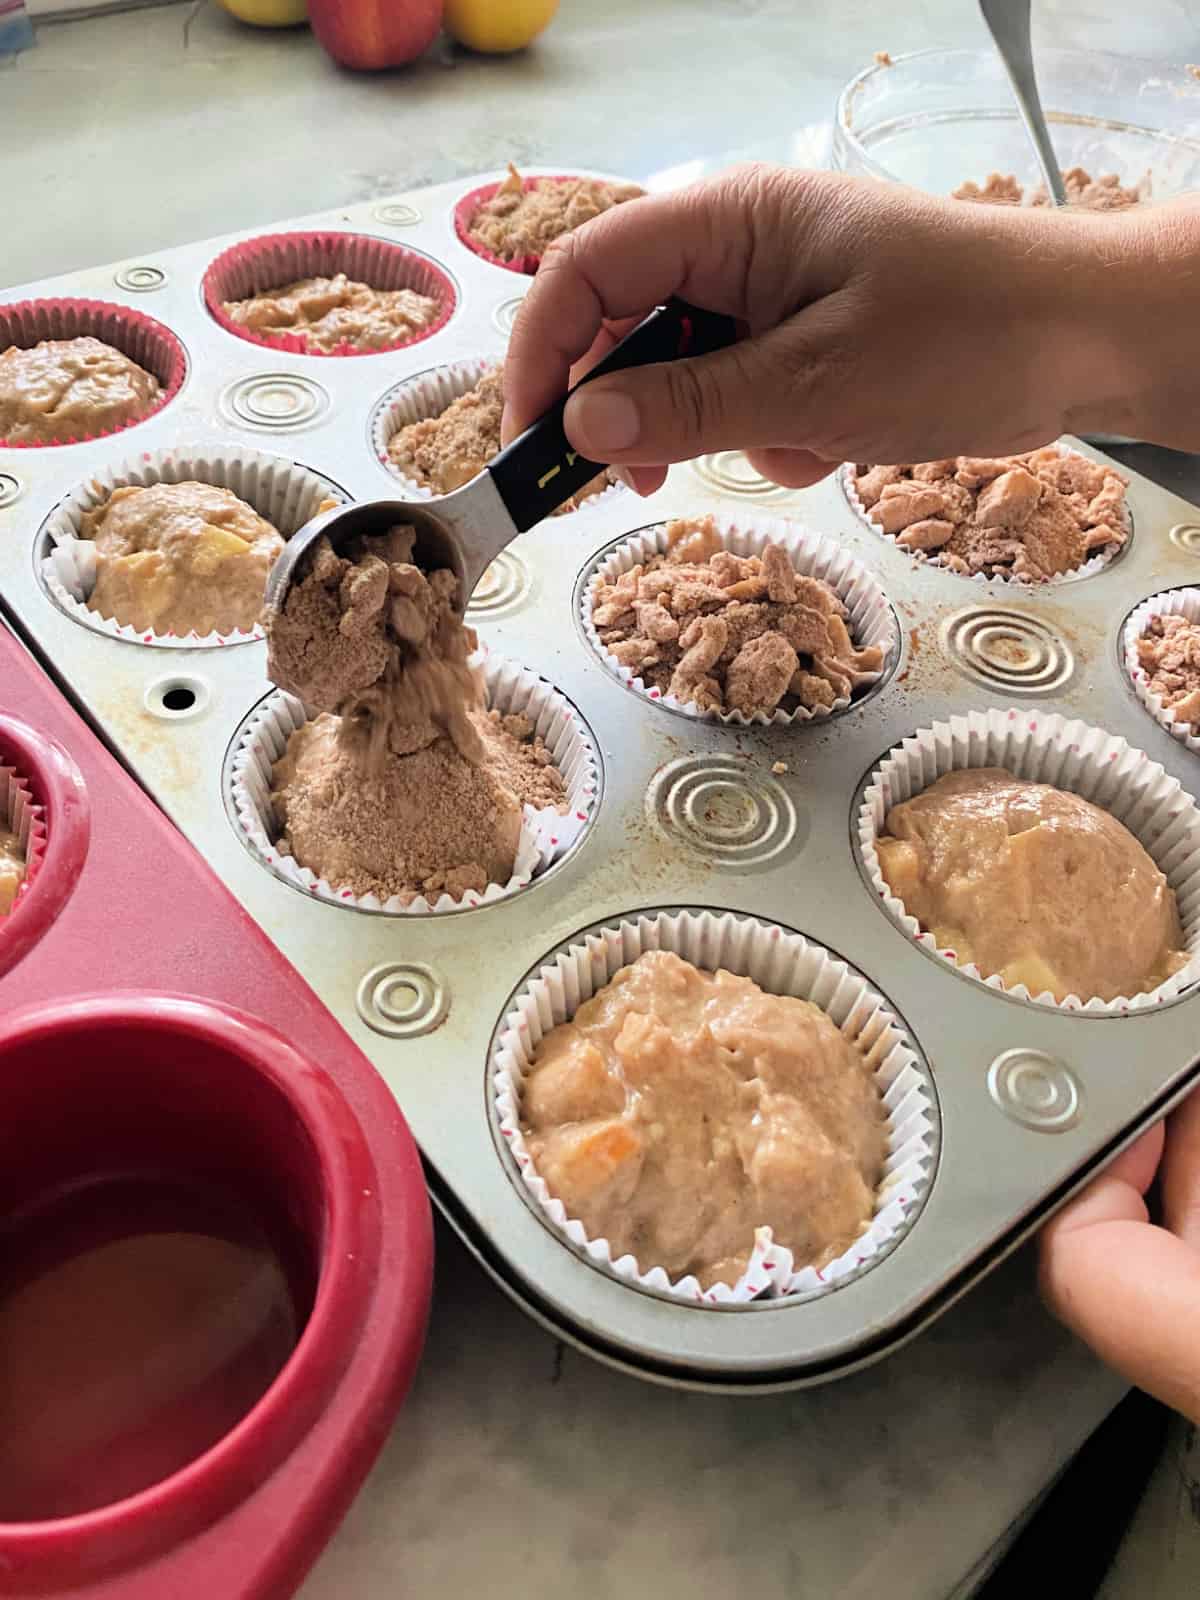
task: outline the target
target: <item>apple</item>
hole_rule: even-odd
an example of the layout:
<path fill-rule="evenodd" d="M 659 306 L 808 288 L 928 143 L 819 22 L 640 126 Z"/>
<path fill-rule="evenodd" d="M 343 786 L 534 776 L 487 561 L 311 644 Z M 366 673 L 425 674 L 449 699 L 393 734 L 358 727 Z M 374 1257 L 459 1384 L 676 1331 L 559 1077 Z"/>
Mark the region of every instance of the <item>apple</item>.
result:
<path fill-rule="evenodd" d="M 441 31 L 444 0 L 309 0 L 308 12 L 312 30 L 328 54 L 341 65 L 356 70 L 379 70 L 408 64 L 421 56 Z"/>

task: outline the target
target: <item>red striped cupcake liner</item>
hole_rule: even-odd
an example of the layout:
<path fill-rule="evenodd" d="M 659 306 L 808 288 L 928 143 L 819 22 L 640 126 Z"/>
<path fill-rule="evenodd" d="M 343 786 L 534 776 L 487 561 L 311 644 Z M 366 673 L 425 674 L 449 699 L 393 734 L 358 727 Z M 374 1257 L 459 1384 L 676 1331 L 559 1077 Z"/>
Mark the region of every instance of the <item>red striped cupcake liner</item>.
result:
<path fill-rule="evenodd" d="M 46 831 L 44 807 L 36 798 L 31 781 L 8 762 L 0 750 L 0 825 L 18 837 L 25 855 L 25 875 L 8 915 L 0 914 L 0 939 L 3 935 L 8 917 L 17 911 L 35 882 L 44 858 L 46 843 Z"/>
<path fill-rule="evenodd" d="M 433 259 L 407 247 L 365 235 L 335 232 L 298 232 L 259 236 L 230 246 L 208 266 L 201 285 L 207 311 L 219 325 L 234 336 L 266 348 L 317 357 L 368 356 L 405 348 L 431 337 L 443 328 L 457 307 L 457 290 L 451 277 Z M 441 310 L 434 322 L 407 338 L 377 349 L 359 349 L 348 344 L 329 351 L 309 349 L 305 335 L 285 332 L 260 333 L 247 329 L 224 312 L 223 303 L 274 290 L 307 277 L 332 276 L 339 273 L 380 290 L 408 289 L 436 300 Z"/>
<path fill-rule="evenodd" d="M 82 298 L 49 298 L 0 305 L 0 352 L 14 346 L 27 349 L 47 340 L 67 340 L 91 336 L 115 348 L 154 375 L 160 385 L 160 395 L 150 410 L 120 426 L 61 440 L 29 441 L 0 439 L 0 446 L 7 448 L 50 448 L 107 436 L 124 431 L 157 414 L 178 392 L 187 374 L 187 357 L 182 343 L 166 326 L 141 312 L 116 304 Z"/>

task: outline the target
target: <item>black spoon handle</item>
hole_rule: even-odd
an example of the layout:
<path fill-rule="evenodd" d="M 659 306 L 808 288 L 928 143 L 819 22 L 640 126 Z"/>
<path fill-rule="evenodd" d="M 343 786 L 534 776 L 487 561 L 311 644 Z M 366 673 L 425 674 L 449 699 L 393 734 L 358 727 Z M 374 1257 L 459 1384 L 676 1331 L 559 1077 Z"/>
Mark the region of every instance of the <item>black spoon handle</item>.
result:
<path fill-rule="evenodd" d="M 557 403 L 492 461 L 488 469 L 519 533 L 527 531 L 595 477 L 605 464 L 586 460 L 571 448 L 562 426 L 567 395 Z M 592 369 L 582 382 L 619 370 L 712 353 L 731 345 L 736 340 L 736 325 L 730 317 L 692 307 L 674 298 L 651 314 Z"/>

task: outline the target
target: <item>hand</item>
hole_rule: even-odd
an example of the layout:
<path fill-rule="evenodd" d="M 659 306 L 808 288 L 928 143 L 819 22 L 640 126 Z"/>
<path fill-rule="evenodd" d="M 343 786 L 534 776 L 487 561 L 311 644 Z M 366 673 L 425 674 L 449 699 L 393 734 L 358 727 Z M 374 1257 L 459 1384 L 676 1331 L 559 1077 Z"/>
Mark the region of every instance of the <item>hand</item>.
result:
<path fill-rule="evenodd" d="M 1140 1387 L 1200 1424 L 1200 1094 L 1197 1090 L 1168 1120 L 1143 1135 L 1044 1228 L 1039 1242 L 1042 1292 L 1054 1313 L 1108 1363 Z M 1158 1172 L 1161 1186 L 1162 1226 L 1152 1223 L 1143 1197 Z"/>
<path fill-rule="evenodd" d="M 572 445 L 592 459 L 626 468 L 643 493 L 661 486 L 667 464 L 721 448 L 744 449 L 764 475 L 796 488 L 814 482 L 844 460 L 889 462 L 1010 453 L 1042 445 L 1068 430 L 1127 432 L 1153 415 L 1167 367 L 1184 382 L 1180 328 L 1194 344 L 1192 302 L 1198 212 L 1162 206 L 1118 214 L 1072 213 L 964 203 L 873 181 L 763 166 L 740 169 L 678 192 L 628 201 L 557 241 L 546 256 L 518 316 L 506 363 L 506 441 L 541 414 L 623 331 L 672 294 L 740 319 L 747 336 L 724 353 L 597 378 L 569 401 L 564 424 Z M 1200 443 L 1200 393 L 1180 412 L 1178 386 L 1160 435 L 1138 428 L 1139 437 Z"/>

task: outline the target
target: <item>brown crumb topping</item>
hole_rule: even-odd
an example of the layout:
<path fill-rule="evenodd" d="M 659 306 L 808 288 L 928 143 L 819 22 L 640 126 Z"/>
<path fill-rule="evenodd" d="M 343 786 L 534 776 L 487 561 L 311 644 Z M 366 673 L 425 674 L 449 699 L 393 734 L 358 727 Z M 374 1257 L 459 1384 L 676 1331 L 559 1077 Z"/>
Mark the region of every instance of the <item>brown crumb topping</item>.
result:
<path fill-rule="evenodd" d="M 507 176 L 494 195 L 479 206 L 468 228 L 468 236 L 501 260 L 510 261 L 526 256 L 541 256 L 554 240 L 617 205 L 645 193 L 638 185 L 585 178 L 538 178 L 528 188 L 519 172 L 510 162 Z"/>
<path fill-rule="evenodd" d="M 1104 211 L 1125 209 L 1145 202 L 1150 198 L 1151 180 L 1148 172 L 1135 186 L 1123 186 L 1117 174 L 1109 173 L 1094 178 L 1082 167 L 1073 167 L 1062 174 L 1069 205 L 1091 210 Z M 987 203 L 1044 207 L 1051 203 L 1044 183 L 1026 191 L 1013 175 L 992 172 L 982 186 L 969 179 L 953 192 L 953 197 L 962 200 Z"/>
<path fill-rule="evenodd" d="M 782 544 L 768 543 L 760 556 L 740 557 L 725 549 L 711 515 L 667 523 L 668 550 L 614 578 L 597 577 L 592 589 L 593 622 L 603 648 L 647 685 L 703 712 L 739 712 L 746 716 L 782 710 L 830 708 L 876 680 L 884 662 L 881 646 L 856 647 L 847 627 L 847 610 L 828 583 L 796 572 Z"/>
<path fill-rule="evenodd" d="M 905 549 L 959 573 L 1037 582 L 1076 569 L 1093 555 L 1124 543 L 1128 530 L 1125 506 L 1126 477 L 1110 466 L 1094 463 L 1077 453 L 1050 446 L 1022 455 L 991 458 L 956 457 L 912 465 L 857 465 L 854 476 L 858 493 L 873 522 Z"/>
<path fill-rule="evenodd" d="M 1150 691 L 1160 698 L 1178 722 L 1200 727 L 1200 624 L 1181 615 L 1162 615 L 1151 618 L 1148 628 L 1136 644 L 1139 664 L 1146 674 Z"/>

